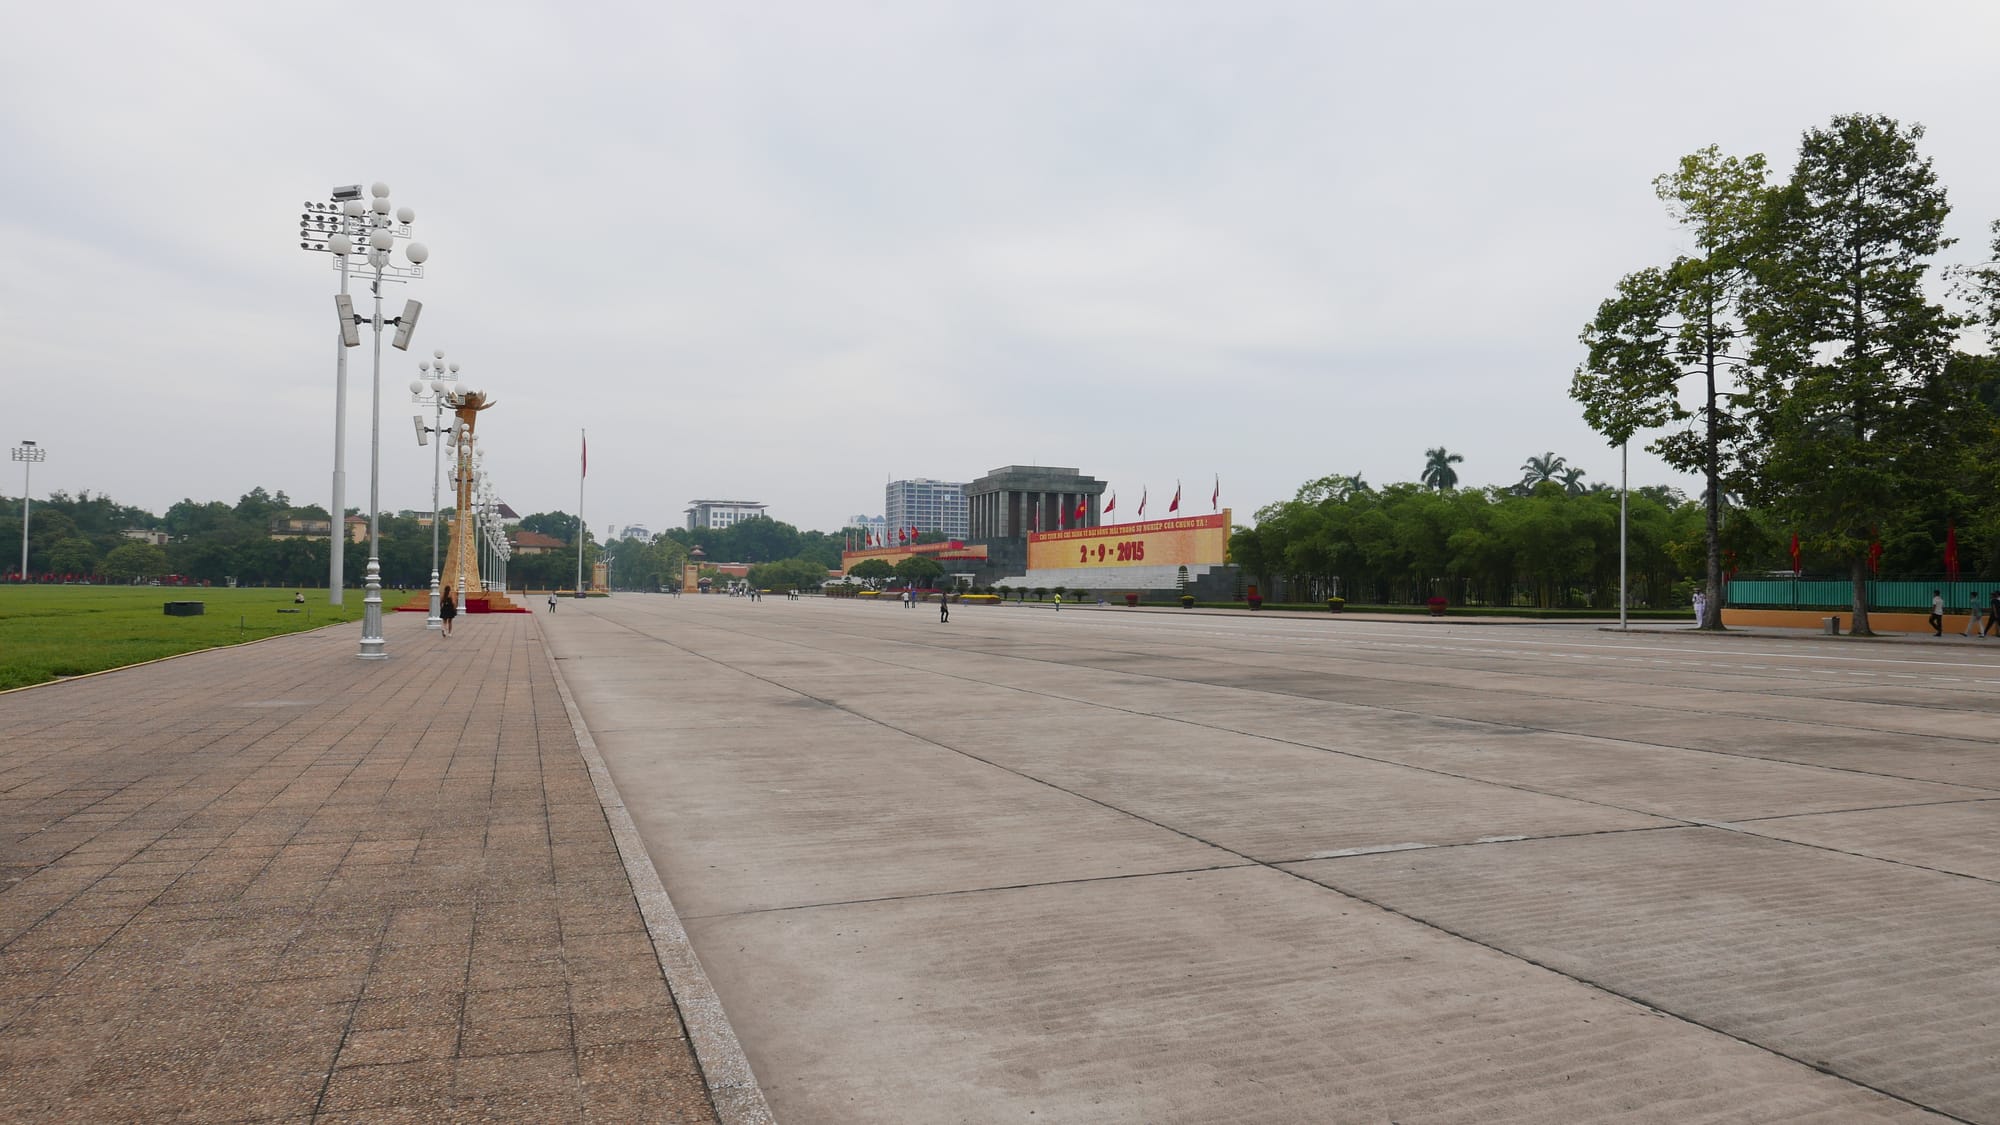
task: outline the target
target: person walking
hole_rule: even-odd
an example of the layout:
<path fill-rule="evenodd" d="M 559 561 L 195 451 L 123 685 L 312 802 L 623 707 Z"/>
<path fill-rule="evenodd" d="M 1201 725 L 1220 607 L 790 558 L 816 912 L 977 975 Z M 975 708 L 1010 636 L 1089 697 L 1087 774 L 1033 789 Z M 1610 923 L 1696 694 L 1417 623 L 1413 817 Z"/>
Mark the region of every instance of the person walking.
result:
<path fill-rule="evenodd" d="M 1934 635 L 1941 638 L 1944 608 L 1944 601 L 1940 590 L 1934 589 L 1931 604 L 1931 611 L 1926 622 L 1933 628 Z"/>
<path fill-rule="evenodd" d="M 452 586 L 444 586 L 440 602 L 440 614 L 443 636 L 448 638 L 452 633 L 454 620 L 457 613 L 457 606 L 454 592 Z"/>
<path fill-rule="evenodd" d="M 1693 607 L 1697 628 L 1702 627 L 1705 623 L 1706 595 L 1704 591 L 1697 590 L 1693 595 Z"/>
<path fill-rule="evenodd" d="M 1996 589 L 1990 596 L 1988 607 L 1986 626 L 1981 636 L 1989 635 L 2000 631 L 2000 589 Z"/>
<path fill-rule="evenodd" d="M 1054 595 L 1054 601 L 1055 611 L 1059 612 L 1062 606 L 1062 595 L 1058 593 Z"/>
<path fill-rule="evenodd" d="M 949 619 L 949 604 L 948 595 L 940 590 L 940 623 L 948 623 Z"/>
<path fill-rule="evenodd" d="M 1976 638 L 1980 636 L 1982 608 L 1980 597 L 1976 590 L 1970 593 L 1969 619 L 1964 635 L 1969 638 Z"/>
<path fill-rule="evenodd" d="M 555 593 L 551 591 L 548 597 L 548 611 L 552 613 L 556 611 L 558 607 L 558 600 Z"/>

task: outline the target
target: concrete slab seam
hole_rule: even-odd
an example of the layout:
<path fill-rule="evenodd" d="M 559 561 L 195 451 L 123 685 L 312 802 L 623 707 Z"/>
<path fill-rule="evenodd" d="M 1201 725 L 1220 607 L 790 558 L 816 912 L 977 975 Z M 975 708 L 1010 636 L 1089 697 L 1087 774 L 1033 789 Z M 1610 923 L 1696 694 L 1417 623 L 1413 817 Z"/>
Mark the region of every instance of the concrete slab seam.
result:
<path fill-rule="evenodd" d="M 715 990 L 697 958 L 681 922 L 554 657 L 546 643 L 540 647 L 559 694 L 635 896 L 644 924 L 685 1026 L 713 1106 L 723 1125 L 774 1125 L 775 1120 Z"/>

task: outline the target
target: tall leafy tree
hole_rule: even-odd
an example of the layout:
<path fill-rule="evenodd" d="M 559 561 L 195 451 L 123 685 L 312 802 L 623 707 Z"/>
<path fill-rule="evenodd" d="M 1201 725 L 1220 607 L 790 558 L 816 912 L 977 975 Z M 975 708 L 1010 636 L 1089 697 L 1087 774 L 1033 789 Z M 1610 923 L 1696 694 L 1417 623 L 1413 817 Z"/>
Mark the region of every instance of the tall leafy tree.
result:
<path fill-rule="evenodd" d="M 1737 464 L 1742 428 L 1734 410 L 1734 393 L 1748 357 L 1743 308 L 1753 280 L 1750 267 L 1771 195 L 1764 156 L 1730 157 L 1711 146 L 1682 158 L 1675 170 L 1655 179 L 1655 192 L 1692 238 L 1699 252 L 1625 276 L 1581 335 L 1589 354 L 1572 379 L 1571 396 L 1583 405 L 1586 422 L 1616 445 L 1624 445 L 1639 429 L 1669 429 L 1646 447 L 1676 469 L 1703 474 L 1705 484 L 1706 612 L 1700 628 L 1721 629 L 1722 591 L 1720 482 Z M 1695 406 L 1688 406 L 1683 384 L 1700 379 Z"/>
<path fill-rule="evenodd" d="M 1457 486 L 1458 474 L 1451 466 L 1463 462 L 1462 455 L 1449 453 L 1446 447 L 1441 446 L 1426 450 L 1426 465 L 1421 477 L 1422 483 L 1436 491 L 1451 491 Z"/>
<path fill-rule="evenodd" d="M 1750 489 L 1780 517 L 1806 533 L 1819 551 L 1848 559 L 1853 591 L 1853 631 L 1869 633 L 1866 590 L 1869 545 L 1940 483 L 1961 479 L 1965 429 L 1974 419 L 1973 396 L 1947 363 L 1958 321 L 1924 292 L 1929 259 L 1949 243 L 1942 232 L 1948 209 L 1944 190 L 1917 146 L 1924 129 L 1874 115 L 1848 115 L 1805 133 L 1796 170 L 1765 211 L 1745 322 L 1755 338 L 1745 389 Z"/>
<path fill-rule="evenodd" d="M 1536 485 L 1546 481 L 1560 484 L 1563 472 L 1567 466 L 1565 458 L 1550 451 L 1540 456 L 1529 456 L 1522 465 L 1523 479 L 1517 487 L 1523 493 L 1531 492 Z"/>

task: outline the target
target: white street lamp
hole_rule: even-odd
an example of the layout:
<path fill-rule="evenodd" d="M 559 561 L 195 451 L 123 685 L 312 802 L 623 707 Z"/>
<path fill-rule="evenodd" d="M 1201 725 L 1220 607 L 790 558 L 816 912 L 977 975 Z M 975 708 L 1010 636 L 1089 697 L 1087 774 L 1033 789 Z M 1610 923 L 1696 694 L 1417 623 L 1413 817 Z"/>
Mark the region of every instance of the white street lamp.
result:
<path fill-rule="evenodd" d="M 22 542 L 19 578 L 23 582 L 28 581 L 29 527 L 31 508 L 31 465 L 46 460 L 47 452 L 34 441 L 24 439 L 19 445 L 11 450 L 12 460 L 23 463 L 24 478 L 22 524 Z"/>
<path fill-rule="evenodd" d="M 330 202 L 305 201 L 299 222 L 300 249 L 329 254 L 340 277 L 339 297 L 344 307 L 348 292 L 350 255 L 365 242 L 375 224 L 361 184 L 333 187 Z M 343 605 L 345 536 L 342 526 L 345 516 L 345 467 L 347 360 L 345 348 L 355 342 L 346 339 L 349 330 L 345 323 L 336 341 L 336 407 L 331 511 L 334 534 L 330 536 L 329 582 L 329 605 Z M 378 291 L 381 280 L 400 282 L 423 276 L 420 257 L 411 256 L 411 265 L 387 263 L 377 271 Z M 407 237 L 411 213 L 399 227 L 390 227 L 397 235 Z"/>
<path fill-rule="evenodd" d="M 458 383 L 459 364 L 450 362 L 448 373 L 443 350 L 434 350 L 435 368 L 429 360 L 418 365 L 429 379 L 420 378 L 409 383 L 413 399 L 419 405 L 432 405 L 434 409 L 433 425 L 425 428 L 420 413 L 415 419 L 419 444 L 427 444 L 427 437 L 434 435 L 439 439 L 434 448 L 434 461 L 431 529 L 433 554 L 430 578 L 428 630 L 442 629 L 439 559 L 439 500 L 441 456 L 445 444 L 442 414 L 447 405 L 455 409 L 461 402 L 462 389 Z"/>
<path fill-rule="evenodd" d="M 382 285 L 389 274 L 398 235 L 406 235 L 415 213 L 407 207 L 393 213 L 388 184 L 376 183 L 370 188 L 370 201 L 356 213 L 357 198 L 343 202 L 343 223 L 352 222 L 366 237 L 358 243 L 345 225 L 326 239 L 326 249 L 344 261 L 348 255 L 365 251 L 367 263 L 374 268 L 372 317 L 359 317 L 346 293 L 335 297 L 345 347 L 359 345 L 358 326 L 364 319 L 371 325 L 374 336 L 371 411 L 370 486 L 370 554 L 365 575 L 363 631 L 358 656 L 363 659 L 387 658 L 382 632 L 379 521 L 379 482 L 382 331 L 391 324 L 396 328 L 392 346 L 407 351 L 422 306 L 420 302 L 408 300 L 401 316 L 386 319 L 382 312 Z M 425 245 L 410 241 L 403 251 L 409 263 L 419 267 L 429 258 Z"/>

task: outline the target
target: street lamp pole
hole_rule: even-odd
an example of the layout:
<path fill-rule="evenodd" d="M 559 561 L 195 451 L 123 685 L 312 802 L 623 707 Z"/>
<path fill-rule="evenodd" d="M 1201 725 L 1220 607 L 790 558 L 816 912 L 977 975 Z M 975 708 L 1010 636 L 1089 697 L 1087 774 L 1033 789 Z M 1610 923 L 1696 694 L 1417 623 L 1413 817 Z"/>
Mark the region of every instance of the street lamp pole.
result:
<path fill-rule="evenodd" d="M 374 268 L 372 317 L 368 318 L 374 334 L 371 406 L 370 491 L 370 554 L 365 574 L 363 629 L 358 656 L 363 659 L 387 658 L 382 630 L 379 524 L 379 477 L 382 331 L 392 323 L 397 328 L 392 346 L 406 351 L 422 304 L 408 300 L 402 315 L 391 320 L 382 313 L 382 289 L 399 233 L 406 233 L 415 216 L 413 210 L 405 206 L 393 216 L 389 185 L 377 182 L 371 186 L 365 226 L 366 245 L 356 245 L 345 230 L 326 238 L 326 249 L 343 257 L 352 251 L 365 250 L 369 264 Z M 344 347 L 357 346 L 359 320 L 347 295 L 336 297 Z M 420 266 L 429 256 L 422 243 L 410 242 L 403 250 L 411 265 Z"/>
<path fill-rule="evenodd" d="M 444 351 L 434 350 L 435 368 L 430 361 L 420 362 L 420 370 L 431 377 L 428 382 L 422 378 L 412 381 L 410 387 L 413 399 L 418 405 L 429 404 L 434 406 L 433 426 L 424 428 L 419 414 L 416 419 L 420 441 L 427 434 L 435 439 L 431 527 L 433 556 L 430 576 L 428 630 L 442 629 L 439 554 L 439 500 L 442 451 L 446 443 L 441 412 L 448 403 L 454 407 L 458 405 L 461 389 L 457 382 L 459 366 L 456 362 L 449 364 L 448 382 Z"/>
<path fill-rule="evenodd" d="M 24 475 L 20 580 L 25 583 L 28 579 L 29 529 L 31 509 L 31 474 L 32 464 L 46 460 L 47 452 L 34 441 L 24 439 L 19 445 L 11 450 L 12 460 L 23 463 Z"/>
<path fill-rule="evenodd" d="M 305 201 L 299 227 L 300 249 L 331 254 L 341 281 L 337 299 L 344 313 L 349 306 L 350 252 L 368 250 L 368 239 L 388 215 L 378 212 L 372 215 L 363 186 L 356 184 L 332 188 L 330 202 Z M 345 500 L 345 452 L 347 405 L 347 347 L 356 346 L 345 323 L 336 338 L 336 403 L 329 570 L 329 605 L 342 605 L 344 596 Z M 382 280 L 402 281 L 423 275 L 420 258 L 412 258 L 409 265 L 387 264 L 377 270 L 377 291 Z M 409 234 L 407 220 L 400 227 L 390 226 L 395 235 L 405 237 Z"/>

